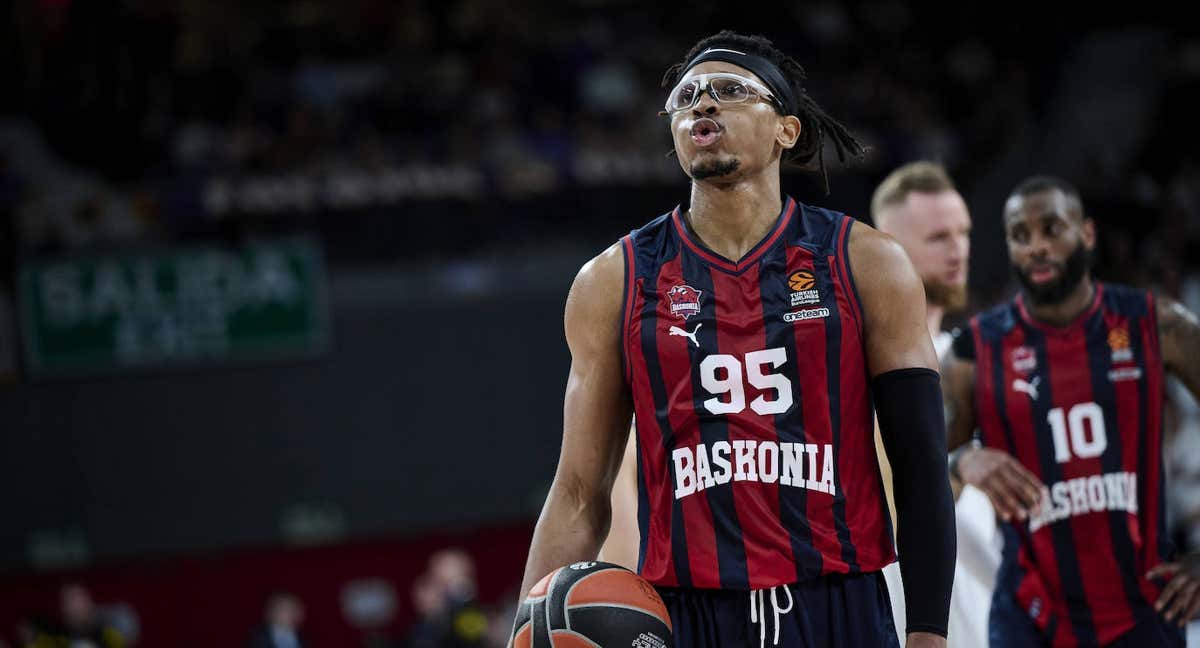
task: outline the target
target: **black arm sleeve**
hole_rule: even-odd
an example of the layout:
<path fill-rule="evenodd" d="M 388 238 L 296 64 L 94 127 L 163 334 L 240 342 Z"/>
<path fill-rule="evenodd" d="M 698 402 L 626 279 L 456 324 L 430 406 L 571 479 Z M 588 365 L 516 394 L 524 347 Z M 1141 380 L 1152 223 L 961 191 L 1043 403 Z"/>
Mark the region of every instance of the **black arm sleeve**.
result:
<path fill-rule="evenodd" d="M 955 563 L 956 539 L 953 498 L 948 480 L 946 439 L 942 399 L 937 372 L 924 368 L 908 368 L 890 371 L 873 378 L 872 387 L 882 439 L 892 468 L 897 516 L 898 553 L 907 611 L 907 632 L 927 632 L 946 636 Z"/>
<path fill-rule="evenodd" d="M 952 341 L 951 348 L 954 356 L 960 359 L 975 362 L 976 360 L 973 336 L 970 329 L 956 328 L 952 333 Z"/>

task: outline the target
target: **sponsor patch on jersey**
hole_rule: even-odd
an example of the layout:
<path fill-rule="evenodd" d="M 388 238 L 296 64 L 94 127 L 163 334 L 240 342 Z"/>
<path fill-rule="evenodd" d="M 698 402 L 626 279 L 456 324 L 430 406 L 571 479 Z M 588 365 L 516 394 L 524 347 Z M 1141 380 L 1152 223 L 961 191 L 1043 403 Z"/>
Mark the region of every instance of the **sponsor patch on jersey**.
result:
<path fill-rule="evenodd" d="M 699 313 L 700 309 L 700 299 L 703 291 L 697 290 L 685 284 L 675 286 L 668 291 L 667 295 L 670 301 L 670 310 L 673 315 L 680 317 L 686 320 L 691 316 Z"/>
<path fill-rule="evenodd" d="M 1108 371 L 1108 376 L 1111 382 L 1120 382 L 1140 379 L 1142 376 L 1142 371 L 1140 367 L 1123 367 Z"/>
<path fill-rule="evenodd" d="M 1014 349 L 1011 353 L 1011 360 L 1013 371 L 1019 373 L 1025 374 L 1031 372 L 1037 368 L 1037 361 L 1036 354 L 1033 348 L 1028 346 L 1022 346 Z"/>
<path fill-rule="evenodd" d="M 1112 363 L 1118 363 L 1131 361 L 1133 357 L 1128 329 L 1124 326 L 1111 329 L 1108 334 L 1107 339 L 1108 344 L 1112 352 Z"/>
<path fill-rule="evenodd" d="M 795 322 L 807 320 L 826 318 L 831 314 L 830 309 L 822 307 L 822 308 L 803 309 L 786 313 L 782 316 L 785 322 Z"/>
<path fill-rule="evenodd" d="M 790 290 L 791 306 L 796 306 L 817 303 L 820 301 L 819 291 L 815 287 L 815 278 L 812 272 L 807 270 L 800 270 L 789 275 L 788 284 Z"/>

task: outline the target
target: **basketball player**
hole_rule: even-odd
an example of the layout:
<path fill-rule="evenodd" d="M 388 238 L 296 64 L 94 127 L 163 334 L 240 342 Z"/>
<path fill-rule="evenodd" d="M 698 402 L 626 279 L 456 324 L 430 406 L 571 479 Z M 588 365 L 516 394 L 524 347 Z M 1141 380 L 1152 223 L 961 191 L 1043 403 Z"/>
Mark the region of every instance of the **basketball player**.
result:
<path fill-rule="evenodd" d="M 1183 646 L 1182 625 L 1200 610 L 1200 563 L 1195 556 L 1173 563 L 1164 529 L 1161 446 L 1164 369 L 1176 373 L 1193 394 L 1200 394 L 1200 323 L 1177 303 L 1126 287 L 1093 281 L 1088 264 L 1097 239 L 1094 223 L 1086 217 L 1077 191 L 1062 179 L 1036 176 L 1019 184 L 1004 207 L 1005 233 L 1012 266 L 1023 290 L 1012 302 L 973 318 L 968 332 L 957 337 L 945 363 L 950 447 L 964 446 L 953 455 L 951 472 L 987 493 L 1002 519 L 1003 557 L 989 616 L 991 647 Z M 977 425 L 982 433 L 981 444 L 966 445 Z"/>
<path fill-rule="evenodd" d="M 879 230 L 892 236 L 901 244 L 924 283 L 927 305 L 926 325 L 940 359 L 949 348 L 953 336 L 942 330 L 943 314 L 964 308 L 967 300 L 967 269 L 971 220 L 966 204 L 943 167 L 930 162 L 914 162 L 896 169 L 876 189 L 871 205 L 872 220 Z M 948 629 L 947 644 L 953 648 L 976 648 L 987 645 L 987 606 L 979 604 L 990 600 L 996 571 L 1000 562 L 999 538 L 994 511 L 985 495 L 973 487 L 956 487 L 955 512 L 958 550 Z M 903 637 L 904 608 L 899 565 L 894 563 L 884 569 L 898 627 Z M 879 458 L 885 486 L 890 485 L 890 465 L 881 452 Z"/>
<path fill-rule="evenodd" d="M 903 251 L 892 239 L 839 213 L 800 204 L 780 194 L 780 161 L 819 161 L 827 137 L 840 155 L 861 153 L 861 145 L 804 92 L 804 69 L 765 39 L 723 32 L 700 42 L 667 75 L 666 113 L 679 162 L 692 181 L 690 203 L 652 221 L 583 266 L 568 296 L 565 321 L 572 361 L 564 407 L 564 436 L 558 468 L 531 545 L 522 594 L 544 575 L 566 563 L 594 559 L 610 522 L 610 490 L 624 450 L 631 412 L 637 423 L 639 574 L 658 587 L 673 619 L 675 646 L 897 646 L 882 570 L 896 556 L 872 438 L 872 410 L 875 406 L 895 476 L 901 562 L 906 578 L 908 646 L 944 646 L 954 559 L 953 503 L 947 476 L 939 379 L 925 321 L 922 285 Z"/>

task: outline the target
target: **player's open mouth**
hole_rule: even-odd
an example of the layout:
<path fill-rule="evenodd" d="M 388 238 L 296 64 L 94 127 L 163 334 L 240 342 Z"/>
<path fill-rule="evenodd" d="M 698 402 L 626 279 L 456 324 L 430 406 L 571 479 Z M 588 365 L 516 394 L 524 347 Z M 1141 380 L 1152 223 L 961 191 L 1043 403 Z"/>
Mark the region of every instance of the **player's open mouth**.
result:
<path fill-rule="evenodd" d="M 691 137 L 694 144 L 701 147 L 705 147 L 710 145 L 717 141 L 721 136 L 723 132 L 722 126 L 714 120 L 710 118 L 702 118 L 693 123 L 691 130 Z"/>
<path fill-rule="evenodd" d="M 1036 283 L 1044 283 L 1054 279 L 1057 275 L 1057 270 L 1055 266 L 1051 265 L 1039 265 L 1031 268 L 1029 274 L 1030 279 Z"/>

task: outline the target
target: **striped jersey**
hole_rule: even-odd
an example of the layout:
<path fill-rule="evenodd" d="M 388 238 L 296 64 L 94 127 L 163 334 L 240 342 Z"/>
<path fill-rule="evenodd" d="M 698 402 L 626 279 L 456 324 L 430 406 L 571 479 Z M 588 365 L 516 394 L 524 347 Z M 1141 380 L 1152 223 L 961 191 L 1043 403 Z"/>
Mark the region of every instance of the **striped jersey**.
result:
<path fill-rule="evenodd" d="M 1058 328 L 1033 320 L 1021 298 L 971 319 L 976 372 L 976 411 L 984 445 L 1010 453 L 1045 484 L 1038 510 L 1027 520 L 1003 525 L 1005 545 L 998 585 L 1016 592 L 1018 601 L 1056 647 L 1099 646 L 1110 642 L 1153 613 L 1160 587 L 1144 578 L 1144 573 L 1170 555 L 1164 517 L 1162 458 L 1163 371 L 1153 295 L 1113 284 L 1098 284 L 1090 307 L 1067 327 Z"/>
<path fill-rule="evenodd" d="M 634 402 L 638 456 L 639 573 L 655 585 L 731 589 L 757 589 L 800 581 L 823 574 L 875 571 L 894 560 L 893 540 L 873 440 L 873 412 L 863 346 L 863 319 L 847 255 L 851 217 L 786 199 L 775 227 L 737 263 L 707 249 L 689 230 L 678 207 L 623 238 L 626 273 L 622 337 L 624 365 Z"/>

